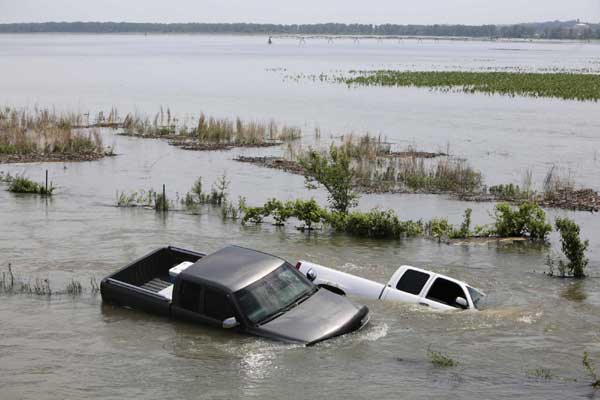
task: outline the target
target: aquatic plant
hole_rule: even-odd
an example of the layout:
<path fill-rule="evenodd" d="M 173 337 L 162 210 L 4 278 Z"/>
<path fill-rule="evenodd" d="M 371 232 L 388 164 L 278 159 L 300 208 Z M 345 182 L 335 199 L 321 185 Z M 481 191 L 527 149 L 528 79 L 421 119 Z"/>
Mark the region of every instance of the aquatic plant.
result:
<path fill-rule="evenodd" d="M 582 361 L 584 368 L 588 374 L 592 379 L 592 381 L 591 386 L 595 389 L 596 389 L 600 388 L 600 378 L 596 372 L 595 368 L 590 359 L 589 360 L 589 355 L 586 350 L 585 352 L 584 350 Z"/>
<path fill-rule="evenodd" d="M 574 278 L 585 278 L 584 271 L 588 263 L 588 259 L 584 256 L 589 244 L 589 240 L 581 240 L 580 235 L 580 228 L 575 222 L 568 218 L 557 218 L 555 221 L 555 229 L 559 232 L 561 237 L 560 241 L 562 251 L 567 260 L 567 263 L 562 259 L 558 261 L 559 267 L 559 272 L 564 276 L 567 270 Z"/>
<path fill-rule="evenodd" d="M 511 183 L 509 184 L 503 184 L 491 186 L 488 188 L 489 192 L 499 199 L 514 201 L 518 199 L 527 199 L 531 194 L 530 190 L 525 191 L 521 189 L 519 185 L 515 185 Z"/>
<path fill-rule="evenodd" d="M 173 203 L 165 193 L 159 193 L 153 189 L 146 190 L 142 190 L 129 193 L 116 191 L 115 207 L 142 207 L 151 208 L 157 211 L 167 211 L 173 207 Z"/>
<path fill-rule="evenodd" d="M 538 368 L 536 369 L 527 371 L 527 376 L 534 378 L 544 379 L 545 380 L 549 380 L 555 377 L 554 373 L 550 370 L 546 368 Z"/>
<path fill-rule="evenodd" d="M 56 188 L 50 182 L 49 187 L 42 183 L 40 184 L 30 180 L 24 176 L 15 176 L 10 182 L 7 190 L 14 193 L 18 193 L 37 194 L 45 196 L 52 196 L 54 191 Z"/>
<path fill-rule="evenodd" d="M 427 355 L 433 365 L 437 367 L 454 367 L 458 365 L 458 362 L 454 360 L 449 356 L 443 353 L 438 351 L 432 350 L 431 345 L 429 345 L 427 349 Z"/>
<path fill-rule="evenodd" d="M 97 282 L 95 277 L 93 275 L 90 279 L 90 283 L 91 291 L 92 294 L 96 294 L 100 292 L 100 286 Z"/>
<path fill-rule="evenodd" d="M 139 114 L 127 114 L 121 124 L 117 124 L 114 128 L 121 128 L 126 135 L 150 138 L 166 138 L 171 139 L 170 143 L 187 149 L 204 150 L 214 150 L 239 146 L 258 146 L 273 145 L 298 140 L 303 136 L 300 128 L 286 125 L 278 125 L 274 120 L 267 123 L 252 121 L 244 122 L 238 116 L 235 120 L 210 116 L 200 113 L 196 121 L 193 117 L 180 120 L 172 115 L 168 108 L 165 116 L 162 107 L 152 120 L 147 115 Z"/>
<path fill-rule="evenodd" d="M 108 150 L 103 147 L 102 139 L 98 131 L 84 127 L 83 115 L 72 113 L 59 114 L 43 109 L 19 109 L 7 107 L 0 109 L 0 155 L 10 155 L 17 156 L 26 161 L 28 160 L 45 159 L 42 157 L 59 156 L 63 159 L 93 159 L 105 156 Z M 31 158 L 35 155 L 39 158 Z"/>
<path fill-rule="evenodd" d="M 545 97 L 585 101 L 598 101 L 600 97 L 600 74 L 552 73 L 492 72 L 438 71 L 406 71 L 380 70 L 361 72 L 354 76 L 339 78 L 338 80 L 350 86 L 403 86 L 426 87 L 442 91 L 459 91 L 467 93 L 477 93 L 498 94 L 512 96 Z"/>
<path fill-rule="evenodd" d="M 67 285 L 66 288 L 65 292 L 73 296 L 77 296 L 81 294 L 83 290 L 82 284 L 78 281 L 71 279 Z"/>

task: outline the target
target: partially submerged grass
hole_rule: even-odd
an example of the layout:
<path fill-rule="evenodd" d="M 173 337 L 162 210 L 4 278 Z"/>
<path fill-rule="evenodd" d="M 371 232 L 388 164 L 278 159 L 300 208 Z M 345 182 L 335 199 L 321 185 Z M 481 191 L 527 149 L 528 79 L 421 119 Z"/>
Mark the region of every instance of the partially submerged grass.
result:
<path fill-rule="evenodd" d="M 84 117 L 80 114 L 68 113 L 61 114 L 44 109 L 19 109 L 6 107 L 0 109 L 0 161 L 36 161 L 49 159 L 72 160 L 86 160 L 99 158 L 113 151 L 107 151 L 103 145 L 102 138 L 97 130 L 82 127 Z"/>
<path fill-rule="evenodd" d="M 62 295 L 67 294 L 73 296 L 78 296 L 84 293 L 85 289 L 80 281 L 73 278 L 68 282 L 64 290 L 52 290 L 49 279 L 36 277 L 25 280 L 15 275 L 9 262 L 7 269 L 0 274 L 0 293 L 5 294 L 25 294 L 43 296 Z M 90 292 L 95 295 L 101 290 L 94 276 L 90 278 Z"/>
<path fill-rule="evenodd" d="M 595 389 L 596 389 L 600 388 L 600 378 L 597 373 L 594 366 L 591 361 L 587 352 L 583 353 L 582 363 L 584 367 L 584 368 L 592 380 L 591 386 Z"/>
<path fill-rule="evenodd" d="M 167 211 L 173 207 L 173 202 L 165 195 L 163 198 L 163 194 L 158 192 L 153 189 L 146 190 L 141 190 L 128 193 L 124 191 L 116 191 L 116 198 L 115 207 L 143 207 L 155 209 L 157 211 Z"/>
<path fill-rule="evenodd" d="M 147 116 L 139 114 L 127 114 L 122 123 L 111 125 L 123 129 L 123 134 L 139 137 L 154 138 L 165 138 L 170 139 L 172 144 L 188 149 L 203 150 L 210 150 L 234 147 L 256 147 L 273 145 L 300 139 L 302 135 L 300 128 L 283 125 L 279 125 L 274 120 L 267 123 L 254 121 L 243 121 L 239 117 L 234 120 L 225 118 L 218 118 L 201 113 L 197 118 L 189 118 L 183 121 L 172 116 L 169 108 L 165 114 L 162 109 L 153 119 Z"/>
<path fill-rule="evenodd" d="M 445 368 L 450 367 L 454 367 L 458 365 L 458 362 L 453 359 L 449 356 L 443 353 L 438 351 L 432 350 L 431 345 L 427 349 L 427 355 L 433 365 L 437 367 L 441 367 Z"/>
<path fill-rule="evenodd" d="M 55 189 L 51 182 L 47 188 L 44 183 L 37 183 L 23 176 L 16 176 L 10 180 L 9 185 L 7 190 L 10 192 L 16 193 L 37 194 L 45 196 L 52 196 Z"/>
<path fill-rule="evenodd" d="M 239 157 L 236 161 L 247 162 L 271 168 L 280 169 L 293 173 L 305 175 L 306 171 L 303 166 L 316 152 L 326 158 L 328 154 L 344 152 L 350 160 L 353 173 L 353 186 L 358 190 L 365 193 L 400 193 L 411 192 L 434 193 L 463 193 L 483 190 L 483 179 L 481 173 L 472 168 L 463 160 L 451 156 L 443 152 L 422 152 L 410 147 L 402 151 L 395 151 L 385 139 L 367 134 L 362 136 L 346 135 L 338 143 L 334 142 L 327 149 L 315 149 L 289 145 L 287 151 L 287 158 L 259 157 L 255 158 Z"/>
<path fill-rule="evenodd" d="M 477 93 L 498 94 L 512 96 L 545 97 L 558 98 L 567 100 L 596 101 L 600 100 L 600 74 L 547 73 L 493 72 L 434 71 L 406 71 L 380 70 L 360 72 L 357 76 L 344 77 L 337 79 L 349 85 L 370 86 L 403 86 L 426 87 L 444 91 L 454 90 L 469 93 Z"/>
<path fill-rule="evenodd" d="M 550 370 L 546 368 L 539 368 L 531 370 L 530 370 L 526 373 L 528 377 L 546 380 L 550 380 L 554 378 L 555 374 Z"/>

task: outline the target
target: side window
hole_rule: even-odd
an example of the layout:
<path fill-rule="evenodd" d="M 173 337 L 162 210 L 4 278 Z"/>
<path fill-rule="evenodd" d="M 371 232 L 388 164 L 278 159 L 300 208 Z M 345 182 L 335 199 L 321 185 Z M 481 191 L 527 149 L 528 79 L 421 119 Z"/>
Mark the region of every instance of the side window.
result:
<path fill-rule="evenodd" d="M 222 321 L 228 318 L 235 316 L 234 311 L 230 303 L 225 294 L 211 289 L 206 289 L 204 298 L 205 302 L 205 315 L 209 317 L 217 320 Z"/>
<path fill-rule="evenodd" d="M 429 279 L 430 275 L 419 271 L 408 269 L 402 276 L 397 285 L 396 289 L 415 295 L 418 295 L 421 291 L 423 287 Z"/>
<path fill-rule="evenodd" d="M 431 287 L 427 295 L 427 299 L 435 301 L 454 307 L 461 308 L 455 301 L 457 297 L 467 298 L 463 290 L 459 285 L 455 283 L 442 278 L 437 278 Z"/>
<path fill-rule="evenodd" d="M 183 281 L 180 288 L 180 303 L 181 307 L 191 311 L 200 313 L 203 312 L 203 304 L 202 287 L 199 285 Z"/>

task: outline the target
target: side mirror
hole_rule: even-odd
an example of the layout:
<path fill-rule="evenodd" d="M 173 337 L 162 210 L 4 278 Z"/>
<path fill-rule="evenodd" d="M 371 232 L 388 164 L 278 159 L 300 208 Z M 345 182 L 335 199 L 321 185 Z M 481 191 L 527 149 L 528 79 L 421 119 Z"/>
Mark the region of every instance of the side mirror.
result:
<path fill-rule="evenodd" d="M 312 268 L 308 270 L 306 274 L 306 276 L 312 283 L 316 278 L 317 276 L 314 270 Z"/>
<path fill-rule="evenodd" d="M 459 306 L 464 309 L 467 309 L 468 307 L 468 303 L 466 299 L 462 297 L 457 297 L 455 301 L 455 303 Z"/>
<path fill-rule="evenodd" d="M 229 329 L 237 327 L 239 324 L 235 317 L 231 317 L 226 319 L 222 321 L 222 327 L 225 329 Z"/>

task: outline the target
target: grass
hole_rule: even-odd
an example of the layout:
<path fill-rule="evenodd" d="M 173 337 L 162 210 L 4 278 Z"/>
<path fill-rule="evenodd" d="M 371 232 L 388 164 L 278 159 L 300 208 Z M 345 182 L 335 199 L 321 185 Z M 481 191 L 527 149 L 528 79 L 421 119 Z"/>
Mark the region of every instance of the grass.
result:
<path fill-rule="evenodd" d="M 527 371 L 527 376 L 532 378 L 536 378 L 546 380 L 550 380 L 554 378 L 555 377 L 554 373 L 550 370 L 546 368 L 538 368 L 536 369 Z"/>
<path fill-rule="evenodd" d="M 589 354 L 586 352 L 583 353 L 582 363 L 586 371 L 591 378 L 592 380 L 591 386 L 595 389 L 596 389 L 600 388 L 600 378 L 597 374 L 594 366 L 589 358 Z"/>
<path fill-rule="evenodd" d="M 49 279 L 36 277 L 35 279 L 24 280 L 16 276 L 13 271 L 10 262 L 6 270 L 0 274 L 0 293 L 7 294 L 25 294 L 43 296 L 48 296 L 66 294 L 73 296 L 80 296 L 85 290 L 81 282 L 73 278 L 68 283 L 64 290 L 56 291 L 52 290 Z M 90 293 L 96 294 L 101 290 L 94 276 L 90 278 Z"/>
<path fill-rule="evenodd" d="M 297 140 L 302 137 L 301 128 L 278 124 L 273 120 L 267 123 L 254 121 L 243 121 L 238 117 L 234 119 L 218 118 L 201 113 L 197 118 L 192 117 L 182 121 L 172 115 L 168 108 L 166 114 L 162 109 L 152 119 L 142 114 L 127 114 L 122 123 L 110 126 L 122 128 L 125 135 L 154 138 L 167 138 L 174 140 L 173 144 L 185 146 L 196 144 L 232 146 L 262 146 Z M 114 114 L 118 114 L 115 109 Z"/>
<path fill-rule="evenodd" d="M 173 202 L 165 195 L 163 198 L 163 194 L 158 192 L 153 189 L 143 190 L 127 193 L 124 191 L 117 191 L 115 205 L 117 207 L 143 207 L 155 209 L 157 211 L 167 211 L 173 207 Z"/>
<path fill-rule="evenodd" d="M 23 157 L 33 155 L 59 155 L 68 156 L 83 155 L 99 157 L 105 155 L 108 150 L 104 148 L 101 136 L 97 130 L 82 128 L 83 116 L 79 114 L 69 113 L 61 114 L 45 109 L 19 109 L 6 107 L 0 109 L 0 155 L 18 155 Z"/>
<path fill-rule="evenodd" d="M 444 91 L 456 90 L 468 93 L 475 93 L 498 94 L 512 96 L 542 97 L 584 101 L 598 101 L 600 97 L 600 75 L 594 74 L 552 73 L 491 72 L 434 71 L 406 71 L 381 70 L 361 72 L 358 76 L 340 78 L 343 82 L 349 85 L 372 86 L 403 86 L 426 87 Z"/>
<path fill-rule="evenodd" d="M 381 136 L 377 137 L 367 134 L 362 136 L 348 135 L 344 136 L 340 143 L 333 143 L 328 150 L 319 150 L 324 156 L 333 149 L 337 152 L 344 152 L 350 159 L 354 177 L 354 186 L 362 192 L 414 192 L 437 193 L 456 193 L 475 192 L 483 190 L 483 178 L 480 172 L 472 168 L 463 160 L 457 159 L 442 152 L 432 153 L 417 151 L 410 147 L 403 151 L 393 151 L 390 144 L 385 141 Z M 289 146 L 287 154 L 290 160 L 301 165 L 310 159 L 315 150 L 311 148 L 299 148 Z"/>
<path fill-rule="evenodd" d="M 9 185 L 7 190 L 10 192 L 16 193 L 37 194 L 45 196 L 52 196 L 55 189 L 51 182 L 47 188 L 44 183 L 40 184 L 30 180 L 23 176 L 16 176 L 10 180 Z"/>
<path fill-rule="evenodd" d="M 436 351 L 431 349 L 431 344 L 427 349 L 427 355 L 431 362 L 434 366 L 443 368 L 454 367 L 458 365 L 458 362 L 454 360 L 449 356 L 441 352 Z"/>

